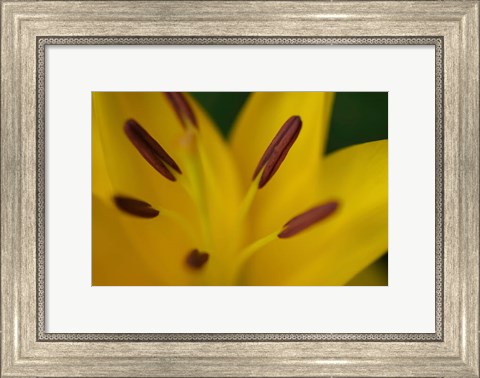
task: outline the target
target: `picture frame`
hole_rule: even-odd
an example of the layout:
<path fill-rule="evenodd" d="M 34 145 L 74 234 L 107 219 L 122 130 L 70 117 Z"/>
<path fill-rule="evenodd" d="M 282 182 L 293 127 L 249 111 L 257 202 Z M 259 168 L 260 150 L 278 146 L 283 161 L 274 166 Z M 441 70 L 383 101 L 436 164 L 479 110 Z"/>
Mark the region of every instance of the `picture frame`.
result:
<path fill-rule="evenodd" d="M 479 1 L 361 1 L 355 2 L 265 1 L 94 1 L 22 2 L 2 0 L 1 115 L 1 375 L 21 377 L 61 376 L 436 376 L 479 377 L 479 57 Z M 159 44 L 187 45 L 208 44 L 299 45 L 303 44 L 400 45 L 434 45 L 436 49 L 436 69 L 440 69 L 436 85 L 437 160 L 437 184 L 441 183 L 436 204 L 437 237 L 436 284 L 436 332 L 431 334 L 131 334 L 53 334 L 45 332 L 44 217 L 44 120 L 44 47 L 49 44 L 94 44 L 98 45 Z"/>

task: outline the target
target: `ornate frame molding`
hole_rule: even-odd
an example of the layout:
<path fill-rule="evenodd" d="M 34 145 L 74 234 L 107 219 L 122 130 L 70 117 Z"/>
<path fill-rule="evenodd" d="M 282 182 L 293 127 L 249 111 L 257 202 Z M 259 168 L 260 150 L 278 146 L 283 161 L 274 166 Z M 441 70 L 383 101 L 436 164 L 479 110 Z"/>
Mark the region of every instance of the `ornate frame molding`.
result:
<path fill-rule="evenodd" d="M 283 376 L 353 375 L 372 376 L 479 376 L 479 173 L 479 4 L 477 0 L 455 1 L 328 2 L 294 1 L 71 1 L 1 1 L 2 14 L 1 59 L 1 328 L 1 372 L 6 376 Z M 393 44 L 435 44 L 443 76 L 436 81 L 437 93 L 436 111 L 437 133 L 437 181 L 437 237 L 441 231 L 442 238 L 437 240 L 437 277 L 444 275 L 437 289 L 436 334 L 399 335 L 347 335 L 343 336 L 312 334 L 296 337 L 264 335 L 226 335 L 216 338 L 203 335 L 122 335 L 64 336 L 43 333 L 42 296 L 42 219 L 36 217 L 42 203 L 42 111 L 41 52 L 45 45 L 56 43 L 164 43 L 168 41 L 177 44 L 255 44 L 347 43 L 370 44 L 381 40 Z"/>

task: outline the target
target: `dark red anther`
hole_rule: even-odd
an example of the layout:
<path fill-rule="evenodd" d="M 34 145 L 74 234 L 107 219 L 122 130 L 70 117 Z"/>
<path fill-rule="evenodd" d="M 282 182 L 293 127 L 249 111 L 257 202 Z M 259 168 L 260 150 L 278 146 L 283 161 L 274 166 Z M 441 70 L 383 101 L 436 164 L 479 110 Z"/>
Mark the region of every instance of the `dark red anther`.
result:
<path fill-rule="evenodd" d="M 337 210 L 338 206 L 338 202 L 331 201 L 311 209 L 293 218 L 288 222 L 284 226 L 284 228 L 278 235 L 279 238 L 287 238 L 293 236 L 326 218 L 332 214 Z"/>
<path fill-rule="evenodd" d="M 177 180 L 167 167 L 167 165 L 180 174 L 182 172 L 176 163 L 168 154 L 148 132 L 134 120 L 130 119 L 125 124 L 124 129 L 127 136 L 132 143 L 149 164 L 165 177 L 173 182 Z"/>
<path fill-rule="evenodd" d="M 209 254 L 205 252 L 201 252 L 197 249 L 193 249 L 188 255 L 186 259 L 186 264 L 192 268 L 198 269 L 202 267 L 208 260 L 209 258 Z"/>
<path fill-rule="evenodd" d="M 130 197 L 122 196 L 115 196 L 113 199 L 116 206 L 121 210 L 131 215 L 144 218 L 153 218 L 159 215 L 159 211 L 155 209 L 147 202 L 136 199 Z"/>
<path fill-rule="evenodd" d="M 292 116 L 284 124 L 274 138 L 264 153 L 256 168 L 253 176 L 253 180 L 257 177 L 261 170 L 264 168 L 258 187 L 261 188 L 272 178 L 286 157 L 290 149 L 296 140 L 300 132 L 302 126 L 302 122 L 299 116 Z"/>

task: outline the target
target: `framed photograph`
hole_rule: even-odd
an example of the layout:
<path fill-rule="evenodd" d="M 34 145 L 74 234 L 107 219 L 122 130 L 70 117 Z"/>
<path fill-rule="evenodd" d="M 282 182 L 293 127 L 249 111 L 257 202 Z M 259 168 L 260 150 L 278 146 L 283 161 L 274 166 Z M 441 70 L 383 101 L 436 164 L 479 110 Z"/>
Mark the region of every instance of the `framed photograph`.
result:
<path fill-rule="evenodd" d="M 377 2 L 233 1 L 1 1 L 1 178 L 1 377 L 318 376 L 354 376 L 479 377 L 479 1 Z"/>

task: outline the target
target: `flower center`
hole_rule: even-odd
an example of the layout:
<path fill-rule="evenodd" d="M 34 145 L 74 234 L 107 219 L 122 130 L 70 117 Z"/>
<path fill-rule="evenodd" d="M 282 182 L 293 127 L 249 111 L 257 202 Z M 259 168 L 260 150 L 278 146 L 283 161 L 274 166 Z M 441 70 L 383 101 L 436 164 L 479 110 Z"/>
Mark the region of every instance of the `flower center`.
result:
<path fill-rule="evenodd" d="M 213 242 L 212 231 L 205 180 L 205 155 L 202 151 L 203 146 L 200 136 L 201 130 L 194 112 L 183 94 L 179 93 L 165 93 L 185 132 L 179 142 L 182 169 L 157 141 L 140 125 L 132 119 L 126 121 L 124 128 L 127 137 L 139 153 L 158 172 L 169 181 L 177 181 L 186 191 L 196 205 L 201 229 L 201 239 L 194 231 L 192 226 L 180 215 L 175 212 L 129 196 L 117 195 L 112 198 L 115 204 L 122 212 L 141 218 L 154 218 L 158 216 L 166 216 L 178 223 L 198 244 L 185 254 L 185 264 L 193 270 L 204 271 L 206 265 L 211 265 L 208 270 L 212 271 L 212 266 L 219 271 L 225 268 L 219 261 L 222 253 L 229 253 L 229 251 L 217 251 Z M 263 154 L 253 174 L 252 182 L 238 210 L 236 221 L 237 228 L 241 227 L 246 220 L 257 192 L 266 185 L 280 168 L 301 131 L 302 123 L 300 116 L 291 116 L 281 127 Z M 248 260 L 259 250 L 273 241 L 292 237 L 332 215 L 338 209 L 338 201 L 328 201 L 294 217 L 280 228 L 252 243 L 240 251 L 234 251 L 234 257 L 225 263 L 230 279 L 235 281 Z M 202 253 L 200 249 L 208 251 Z"/>

